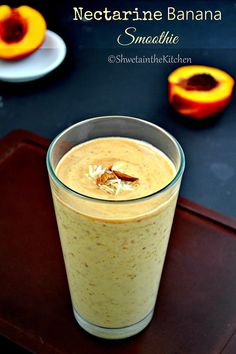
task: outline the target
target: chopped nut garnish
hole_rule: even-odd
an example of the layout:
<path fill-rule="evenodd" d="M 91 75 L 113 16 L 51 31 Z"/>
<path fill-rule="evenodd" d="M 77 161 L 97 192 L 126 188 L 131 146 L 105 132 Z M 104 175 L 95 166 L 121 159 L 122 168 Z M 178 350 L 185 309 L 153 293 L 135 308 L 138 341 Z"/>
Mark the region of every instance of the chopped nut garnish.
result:
<path fill-rule="evenodd" d="M 116 176 L 122 180 L 127 181 L 133 182 L 139 180 L 137 179 L 139 178 L 135 177 L 129 175 L 116 170 L 112 170 L 112 171 Z"/>
<path fill-rule="evenodd" d="M 109 172 L 109 173 L 105 171 L 102 175 L 97 178 L 96 183 L 97 185 L 101 185 L 105 184 L 108 180 L 116 179 L 116 177 L 115 173 L 111 172 Z"/>
<path fill-rule="evenodd" d="M 107 168 L 103 168 L 100 164 L 99 166 L 95 165 L 90 165 L 89 170 L 87 176 L 93 179 L 98 187 L 105 192 L 113 194 L 117 194 L 122 191 L 132 191 L 136 185 L 136 183 L 139 179 L 136 177 L 130 176 L 116 169 L 120 166 L 108 166 Z M 115 167 L 115 170 L 112 169 Z"/>

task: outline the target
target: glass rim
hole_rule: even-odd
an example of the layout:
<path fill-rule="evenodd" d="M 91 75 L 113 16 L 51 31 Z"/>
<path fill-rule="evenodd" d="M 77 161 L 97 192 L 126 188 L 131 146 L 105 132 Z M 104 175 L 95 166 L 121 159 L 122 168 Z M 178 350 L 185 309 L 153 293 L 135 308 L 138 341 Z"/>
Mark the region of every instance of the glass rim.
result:
<path fill-rule="evenodd" d="M 178 141 L 169 133 L 164 129 L 157 125 L 146 120 L 130 116 L 118 115 L 112 115 L 108 116 L 99 116 L 92 118 L 86 119 L 82 121 L 76 123 L 65 129 L 54 138 L 50 144 L 47 152 L 46 161 L 48 171 L 49 175 L 55 183 L 68 192 L 73 195 L 82 199 L 83 199 L 100 203 L 100 202 L 113 204 L 132 203 L 147 200 L 162 194 L 166 191 L 170 189 L 174 185 L 175 185 L 182 176 L 185 168 L 185 156 L 182 148 Z M 94 121 L 102 119 L 113 119 L 111 118 L 131 119 L 148 125 L 155 129 L 157 129 L 170 138 L 175 144 L 180 156 L 180 165 L 173 179 L 165 186 L 161 189 L 157 191 L 147 195 L 140 197 L 132 199 L 113 200 L 109 199 L 98 198 L 86 195 L 78 192 L 69 187 L 60 180 L 55 173 L 53 168 L 51 164 L 51 154 L 53 149 L 57 142 L 65 133 L 79 125 L 85 124 L 91 121 Z"/>

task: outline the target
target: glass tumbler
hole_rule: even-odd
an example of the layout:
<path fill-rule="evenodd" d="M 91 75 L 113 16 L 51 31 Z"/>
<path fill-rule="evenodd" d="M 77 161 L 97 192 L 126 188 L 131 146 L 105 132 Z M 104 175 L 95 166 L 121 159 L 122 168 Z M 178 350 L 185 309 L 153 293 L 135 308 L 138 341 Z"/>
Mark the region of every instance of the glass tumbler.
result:
<path fill-rule="evenodd" d="M 146 121 L 132 117 L 120 116 L 108 116 L 89 119 L 78 123 L 66 129 L 53 140 L 48 150 L 47 157 L 47 165 L 57 221 L 75 319 L 88 332 L 96 336 L 111 339 L 125 338 L 134 335 L 146 327 L 152 318 L 167 248 L 181 180 L 185 164 L 184 154 L 181 147 L 174 137 L 158 126 Z M 149 143 L 163 152 L 174 164 L 176 173 L 172 181 L 162 189 L 148 196 L 130 200 L 105 200 L 83 195 L 71 189 L 59 180 L 55 172 L 58 162 L 71 148 L 86 141 L 102 137 L 124 137 L 136 139 Z"/>

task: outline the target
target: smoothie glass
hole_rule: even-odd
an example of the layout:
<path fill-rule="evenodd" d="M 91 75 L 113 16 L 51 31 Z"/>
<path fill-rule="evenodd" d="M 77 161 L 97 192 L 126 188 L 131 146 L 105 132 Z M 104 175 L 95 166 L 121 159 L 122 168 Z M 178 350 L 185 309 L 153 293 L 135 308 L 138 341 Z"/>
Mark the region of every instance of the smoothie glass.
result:
<path fill-rule="evenodd" d="M 184 154 L 178 142 L 171 135 L 161 128 L 149 122 L 135 118 L 122 116 L 109 116 L 89 119 L 78 123 L 70 127 L 57 136 L 50 145 L 47 156 L 47 165 L 57 221 L 68 280 L 74 315 L 77 321 L 87 332 L 100 337 L 114 339 L 129 337 L 139 332 L 146 327 L 152 318 L 172 224 L 178 194 L 185 163 Z M 65 153 L 69 151 L 74 146 L 99 137 L 125 137 L 145 141 L 165 153 L 175 166 L 176 174 L 172 181 L 162 189 L 145 197 L 129 200 L 107 200 L 86 196 L 74 191 L 61 182 L 56 175 L 55 171 L 58 163 Z"/>

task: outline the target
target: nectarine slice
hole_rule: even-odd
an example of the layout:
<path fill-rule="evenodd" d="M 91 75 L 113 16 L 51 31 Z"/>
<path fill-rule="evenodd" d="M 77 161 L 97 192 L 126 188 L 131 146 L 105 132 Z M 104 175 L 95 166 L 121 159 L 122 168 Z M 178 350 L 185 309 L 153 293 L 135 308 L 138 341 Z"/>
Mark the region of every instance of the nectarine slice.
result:
<path fill-rule="evenodd" d="M 189 66 L 185 66 L 178 68 L 171 73 L 168 78 L 168 88 L 169 100 L 176 111 L 183 115 L 199 119 L 205 118 L 221 111 L 228 105 L 232 95 L 234 84 L 234 79 L 224 71 L 217 68 L 198 65 L 191 65 Z"/>
<path fill-rule="evenodd" d="M 38 48 L 40 47 L 44 40 L 46 31 L 46 23 L 42 15 L 36 10 L 28 6 L 20 6 L 20 7 L 11 9 L 8 5 L 2 5 L 0 8 L 0 59 L 12 60 L 19 59 L 32 53 Z"/>

